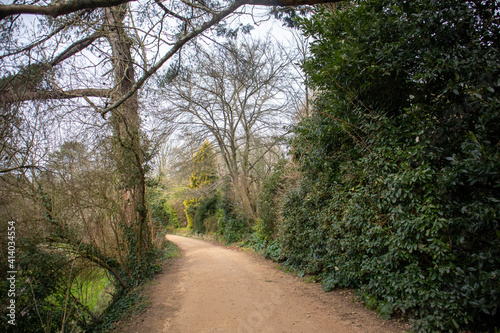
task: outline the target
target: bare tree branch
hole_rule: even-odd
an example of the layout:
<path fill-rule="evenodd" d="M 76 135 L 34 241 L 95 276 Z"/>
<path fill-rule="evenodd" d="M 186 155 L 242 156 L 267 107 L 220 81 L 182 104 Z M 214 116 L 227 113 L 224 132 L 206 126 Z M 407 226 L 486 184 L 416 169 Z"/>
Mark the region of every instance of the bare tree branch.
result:
<path fill-rule="evenodd" d="M 104 36 L 103 32 L 98 31 L 91 35 L 74 43 L 50 62 L 49 64 L 53 67 L 70 57 L 81 51 L 90 45 L 99 38 Z"/>
<path fill-rule="evenodd" d="M 344 0 L 237 0 L 224 10 L 212 17 L 212 19 L 206 22 L 200 27 L 187 34 L 182 38 L 153 66 L 147 71 L 143 75 L 134 85 L 130 91 L 113 104 L 101 111 L 101 115 L 105 118 L 107 113 L 121 105 L 126 100 L 132 96 L 136 91 L 140 89 L 151 76 L 180 49 L 188 42 L 216 24 L 242 6 L 247 4 L 250 5 L 278 6 L 288 6 L 311 5 L 325 3 L 340 2 Z"/>
<path fill-rule="evenodd" d="M 63 1 L 46 6 L 28 5 L 0 5 L 0 20 L 12 15 L 25 14 L 31 14 L 55 17 L 75 12 L 79 10 L 111 7 L 137 0 L 70 0 L 68 1 Z M 291 6 L 312 5 L 326 3 L 340 2 L 344 0 L 245 0 L 241 4 L 269 6 Z"/>
<path fill-rule="evenodd" d="M 28 51 L 36 47 L 37 46 L 42 44 L 66 28 L 67 28 L 68 25 L 64 24 L 66 25 L 62 25 L 58 28 L 43 38 L 35 42 L 30 44 L 23 48 L 17 50 L 13 52 L 4 54 L 5 55 L 0 56 L 0 60 L 6 57 L 8 57 L 24 52 Z M 70 23 L 75 21 L 76 20 L 72 20 Z"/>
<path fill-rule="evenodd" d="M 37 166 L 33 165 L 22 165 L 24 166 L 19 166 L 10 168 L 0 169 L 0 174 L 7 173 L 17 170 L 25 169 L 29 169 L 38 168 Z"/>
<path fill-rule="evenodd" d="M 245 3 L 247 5 L 273 6 L 284 7 L 291 7 L 307 5 L 312 5 L 328 3 L 342 2 L 345 0 L 246 0 Z"/>
<path fill-rule="evenodd" d="M 111 7 L 136 0 L 71 0 L 67 1 L 61 1 L 47 6 L 27 5 L 0 5 L 0 19 L 3 19 L 9 16 L 21 14 L 31 14 L 55 17 L 75 12 L 84 9 L 90 9 Z"/>
<path fill-rule="evenodd" d="M 184 35 L 179 39 L 163 57 L 147 70 L 144 71 L 142 76 L 134 83 L 130 90 L 110 105 L 100 111 L 101 115 L 105 118 L 108 112 L 115 109 L 121 105 L 143 87 L 147 80 L 155 73 L 188 42 L 215 25 L 239 8 L 244 5 L 283 6 L 288 6 L 311 5 L 323 3 L 340 2 L 344 0 L 237 0 L 218 13 L 212 13 L 212 18 L 204 23 L 199 27 Z M 84 9 L 114 6 L 131 1 L 129 0 L 71 0 L 47 6 L 25 5 L 0 5 L 0 19 L 4 18 L 10 15 L 21 14 L 32 14 L 47 15 L 55 17 Z M 24 84 L 24 93 L 11 93 L 17 90 L 12 88 L 18 86 L 15 84 L 5 91 L 4 87 L 0 90 L 4 90 L 0 98 L 0 102 L 6 103 L 15 102 L 14 97 L 21 97 L 20 101 L 27 100 L 31 98 L 50 99 L 51 94 L 56 99 L 73 98 L 73 94 L 52 94 L 52 92 L 37 92 L 32 90 L 36 83 L 29 89 Z M 97 32 L 92 35 L 73 44 L 49 63 L 47 67 L 54 66 L 85 48 L 91 44 L 98 38 L 102 36 L 101 32 Z M 154 1 L 168 14 L 184 21 L 185 18 L 170 11 L 160 3 L 160 0 Z M 37 71 L 40 71 L 40 65 L 35 65 L 38 66 Z M 40 79 L 40 75 L 34 77 Z"/>
<path fill-rule="evenodd" d="M 57 91 L 29 90 L 18 92 L 11 91 L 7 93 L 0 94 L 0 105 L 33 100 L 45 100 L 56 99 L 54 100 L 69 99 L 83 97 L 109 97 L 112 90 L 106 89 L 88 89 L 78 89 L 66 91 Z"/>
<path fill-rule="evenodd" d="M 162 4 L 160 0 L 155 0 L 155 3 L 168 15 L 170 15 L 176 18 L 185 22 L 186 22 L 190 21 L 186 18 L 173 12 L 167 8 L 167 7 Z"/>
<path fill-rule="evenodd" d="M 93 34 L 74 43 L 67 48 L 52 60 L 45 64 L 36 64 L 28 66 L 21 73 L 0 79 L 0 105 L 32 100 L 66 99 L 80 97 L 105 97 L 109 96 L 109 91 L 105 89 L 79 89 L 67 91 L 51 91 L 37 90 L 37 86 L 44 76 L 46 72 L 70 57 L 81 51 L 90 45 L 96 40 L 104 35 L 102 31 L 98 31 Z"/>

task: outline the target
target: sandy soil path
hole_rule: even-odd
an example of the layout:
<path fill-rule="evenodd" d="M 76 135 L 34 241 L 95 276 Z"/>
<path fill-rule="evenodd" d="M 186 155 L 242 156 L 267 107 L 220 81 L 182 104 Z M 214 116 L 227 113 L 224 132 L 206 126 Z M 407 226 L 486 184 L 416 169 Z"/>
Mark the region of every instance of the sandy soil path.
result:
<path fill-rule="evenodd" d="M 158 275 L 149 287 L 150 303 L 146 311 L 140 315 L 125 327 L 118 328 L 119 332 L 136 333 L 171 332 L 175 333 L 242 332 L 287 332 L 291 333 L 330 332 L 403 332 L 409 328 L 395 321 L 385 321 L 379 318 L 377 314 L 352 301 L 352 295 L 347 292 L 324 293 L 319 285 L 307 283 L 300 279 L 275 268 L 275 264 L 258 256 L 232 249 L 225 248 L 205 241 L 178 236 L 168 235 L 168 239 L 176 244 L 182 250 L 182 257 L 175 260 Z"/>

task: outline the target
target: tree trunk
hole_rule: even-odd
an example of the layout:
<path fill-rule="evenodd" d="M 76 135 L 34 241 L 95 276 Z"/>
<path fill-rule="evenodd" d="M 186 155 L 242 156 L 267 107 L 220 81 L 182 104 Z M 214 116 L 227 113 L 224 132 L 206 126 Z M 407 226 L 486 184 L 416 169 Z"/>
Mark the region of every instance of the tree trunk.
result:
<path fill-rule="evenodd" d="M 145 197 L 145 178 L 143 165 L 144 161 L 140 135 L 140 119 L 138 111 L 138 96 L 135 92 L 131 97 L 114 110 L 110 119 L 113 129 L 113 141 L 116 151 L 115 156 L 119 171 L 122 190 L 122 213 L 123 223 L 131 230 L 137 232 L 137 265 L 141 265 L 141 259 L 145 246 L 143 236 L 146 220 Z M 107 38 L 112 48 L 112 55 L 115 77 L 115 85 L 112 91 L 112 102 L 117 101 L 132 88 L 136 81 L 131 52 L 131 42 L 124 29 L 123 23 L 127 10 L 127 4 L 119 6 L 107 8 L 105 12 L 107 24 Z"/>

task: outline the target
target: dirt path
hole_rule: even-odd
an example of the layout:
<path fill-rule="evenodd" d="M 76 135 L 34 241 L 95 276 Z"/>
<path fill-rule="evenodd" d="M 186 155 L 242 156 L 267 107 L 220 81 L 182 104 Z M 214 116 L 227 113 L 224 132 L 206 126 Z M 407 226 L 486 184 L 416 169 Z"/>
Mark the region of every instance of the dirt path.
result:
<path fill-rule="evenodd" d="M 339 292 L 324 293 L 318 284 L 309 284 L 300 279 L 275 268 L 275 264 L 258 256 L 236 250 L 224 248 L 204 241 L 172 235 L 167 235 L 168 239 L 176 244 L 182 250 L 182 257 L 177 259 L 160 273 L 149 287 L 150 303 L 147 310 L 136 318 L 124 328 L 119 328 L 119 332 L 140 333 L 171 332 L 175 333 L 242 332 L 298 332 L 403 332 L 409 328 L 392 321 L 384 321 L 361 305 L 352 301 L 352 294 Z"/>

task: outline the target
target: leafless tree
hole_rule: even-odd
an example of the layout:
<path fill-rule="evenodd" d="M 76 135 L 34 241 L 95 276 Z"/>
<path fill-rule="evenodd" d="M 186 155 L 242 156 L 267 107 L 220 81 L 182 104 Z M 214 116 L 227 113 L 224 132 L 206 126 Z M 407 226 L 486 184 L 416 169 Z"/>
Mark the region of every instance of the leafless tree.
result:
<path fill-rule="evenodd" d="M 291 42 L 296 52 L 293 56 L 294 56 L 293 66 L 298 78 L 298 82 L 300 93 L 295 95 L 295 114 L 294 116 L 296 122 L 311 115 L 312 111 L 313 92 L 311 92 L 309 86 L 306 84 L 307 78 L 301 67 L 303 63 L 309 55 L 309 39 L 302 35 L 296 30 L 292 30 L 292 38 Z"/>
<path fill-rule="evenodd" d="M 178 67 L 176 75 L 163 92 L 167 100 L 166 109 L 179 114 L 178 123 L 201 138 L 211 138 L 216 145 L 239 200 L 249 216 L 256 216 L 256 195 L 262 174 L 258 170 L 259 163 L 263 162 L 270 151 L 274 149 L 276 142 L 275 137 L 283 134 L 283 126 L 290 122 L 292 109 L 289 103 L 291 91 L 290 62 L 283 50 L 269 40 L 259 41 L 229 42 L 209 45 L 210 50 L 200 46 L 195 49 L 195 55 L 190 64 Z"/>

